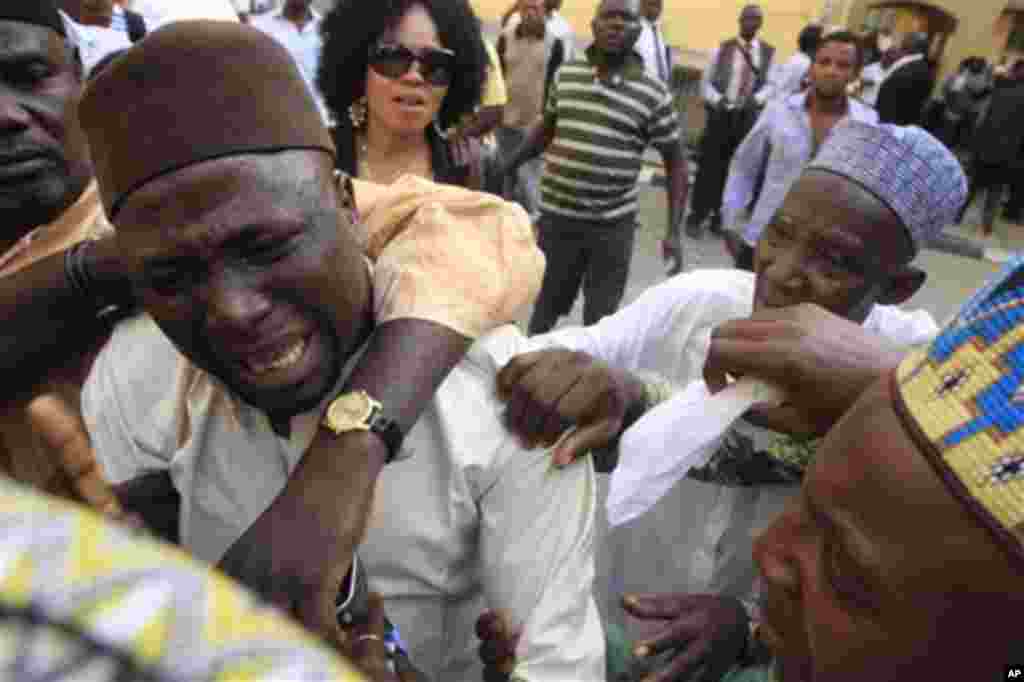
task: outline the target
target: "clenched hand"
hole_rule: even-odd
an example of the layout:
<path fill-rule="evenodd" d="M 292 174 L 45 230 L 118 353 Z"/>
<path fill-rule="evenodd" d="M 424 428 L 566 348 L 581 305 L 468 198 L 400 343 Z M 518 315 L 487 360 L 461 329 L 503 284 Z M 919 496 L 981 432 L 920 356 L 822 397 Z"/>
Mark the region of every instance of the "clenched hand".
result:
<path fill-rule="evenodd" d="M 612 368 L 584 353 L 561 349 L 549 349 L 522 354 L 512 359 L 497 375 L 498 396 L 507 403 L 506 424 L 510 431 L 520 437 L 527 447 L 554 446 L 553 459 L 555 466 L 565 466 L 590 450 L 610 445 L 622 430 L 627 411 L 634 403 L 644 400 L 642 383 L 627 373 Z"/>

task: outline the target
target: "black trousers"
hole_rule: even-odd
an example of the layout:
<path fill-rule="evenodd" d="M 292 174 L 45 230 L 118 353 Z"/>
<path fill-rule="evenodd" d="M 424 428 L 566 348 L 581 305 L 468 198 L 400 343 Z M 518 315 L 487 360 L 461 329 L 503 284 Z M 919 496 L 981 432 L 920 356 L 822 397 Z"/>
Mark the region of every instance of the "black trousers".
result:
<path fill-rule="evenodd" d="M 1024 215 L 1024 162 L 1018 161 L 1014 165 L 1009 186 L 1009 197 L 1006 206 L 1006 215 L 1015 221 L 1019 221 Z"/>
<path fill-rule="evenodd" d="M 999 164 L 994 164 L 976 161 L 972 166 L 968 195 L 959 215 L 958 222 L 962 222 L 965 213 L 980 191 L 985 191 L 985 198 L 982 210 L 982 225 L 987 230 L 991 230 L 1004 195 L 1005 190 L 1012 185 L 1015 174 L 1014 165 L 1009 163 Z"/>
<path fill-rule="evenodd" d="M 633 215 L 613 223 L 600 223 L 571 219 L 543 212 L 538 222 L 538 243 L 546 258 L 546 267 L 540 294 L 536 302 L 529 326 L 530 335 L 543 333 L 552 329 L 560 317 L 569 313 L 582 286 L 584 297 L 584 324 L 589 325 L 616 311 L 623 296 L 628 279 L 636 228 L 636 219 Z"/>
<path fill-rule="evenodd" d="M 697 175 L 692 194 L 690 221 L 701 222 L 710 215 L 720 211 L 730 163 L 733 155 L 740 144 L 753 126 L 759 113 L 756 108 L 736 109 L 728 111 L 706 107 L 707 121 L 700 147 L 700 155 Z"/>

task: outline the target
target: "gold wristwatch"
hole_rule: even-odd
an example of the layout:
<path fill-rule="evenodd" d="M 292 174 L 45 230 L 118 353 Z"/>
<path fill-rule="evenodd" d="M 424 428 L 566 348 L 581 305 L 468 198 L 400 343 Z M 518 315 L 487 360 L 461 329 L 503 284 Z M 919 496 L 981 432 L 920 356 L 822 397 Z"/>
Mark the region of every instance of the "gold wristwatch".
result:
<path fill-rule="evenodd" d="M 404 436 L 397 422 L 383 415 L 383 405 L 370 396 L 366 391 L 359 390 L 345 393 L 330 402 L 320 425 L 336 435 L 352 431 L 367 431 L 377 434 L 383 441 L 388 451 L 387 463 L 403 459 L 402 443 Z"/>

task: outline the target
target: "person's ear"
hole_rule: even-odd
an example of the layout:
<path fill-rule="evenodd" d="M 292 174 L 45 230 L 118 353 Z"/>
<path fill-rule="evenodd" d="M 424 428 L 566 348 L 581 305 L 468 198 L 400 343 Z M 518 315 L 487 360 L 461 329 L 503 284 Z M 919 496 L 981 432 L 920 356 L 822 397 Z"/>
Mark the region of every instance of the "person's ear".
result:
<path fill-rule="evenodd" d="M 895 274 L 891 275 L 881 294 L 878 298 L 878 302 L 885 305 L 897 305 L 906 301 L 922 287 L 926 280 L 927 274 L 924 270 L 912 265 L 907 265 L 900 268 Z"/>

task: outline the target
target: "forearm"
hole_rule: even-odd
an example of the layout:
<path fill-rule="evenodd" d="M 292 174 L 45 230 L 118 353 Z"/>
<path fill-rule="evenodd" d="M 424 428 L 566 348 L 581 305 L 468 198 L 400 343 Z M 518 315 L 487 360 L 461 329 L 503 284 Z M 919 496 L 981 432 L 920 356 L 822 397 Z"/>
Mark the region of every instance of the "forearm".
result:
<path fill-rule="evenodd" d="M 666 169 L 668 176 L 667 190 L 668 194 L 668 216 L 666 238 L 671 239 L 679 238 L 680 227 L 685 209 L 689 188 L 689 177 L 688 164 L 682 155 L 681 148 L 677 147 L 677 151 L 666 157 Z"/>
<path fill-rule="evenodd" d="M 451 370 L 461 359 L 471 343 L 469 339 L 441 325 L 423 320 L 399 319 L 382 324 L 376 328 L 366 350 L 345 384 L 344 391 L 363 390 L 383 404 L 386 416 L 397 421 L 403 433 L 407 433 Z M 307 485 L 321 486 L 326 480 L 335 492 L 332 496 L 336 507 L 331 521 L 350 536 L 353 549 L 361 538 L 375 482 L 388 457 L 388 452 L 379 436 L 363 432 L 348 433 L 334 436 L 321 429 L 282 494 L 304 497 Z"/>
<path fill-rule="evenodd" d="M 109 330 L 109 323 L 97 318 L 106 301 L 129 298 L 130 284 L 119 274 L 112 240 L 104 240 L 88 250 L 89 265 L 103 296 L 85 297 L 72 286 L 66 275 L 64 252 L 56 254 L 0 279 L 0 317 L 4 322 L 0 331 L 0 371 L 6 379 L 6 398 L 11 398 L 30 390 L 52 370 L 91 350 Z"/>
<path fill-rule="evenodd" d="M 507 162 L 507 167 L 511 170 L 516 169 L 524 163 L 542 153 L 550 143 L 554 133 L 553 124 L 549 121 L 549 117 L 545 116 L 542 120 L 529 129 L 522 145 L 515 151 Z"/>

